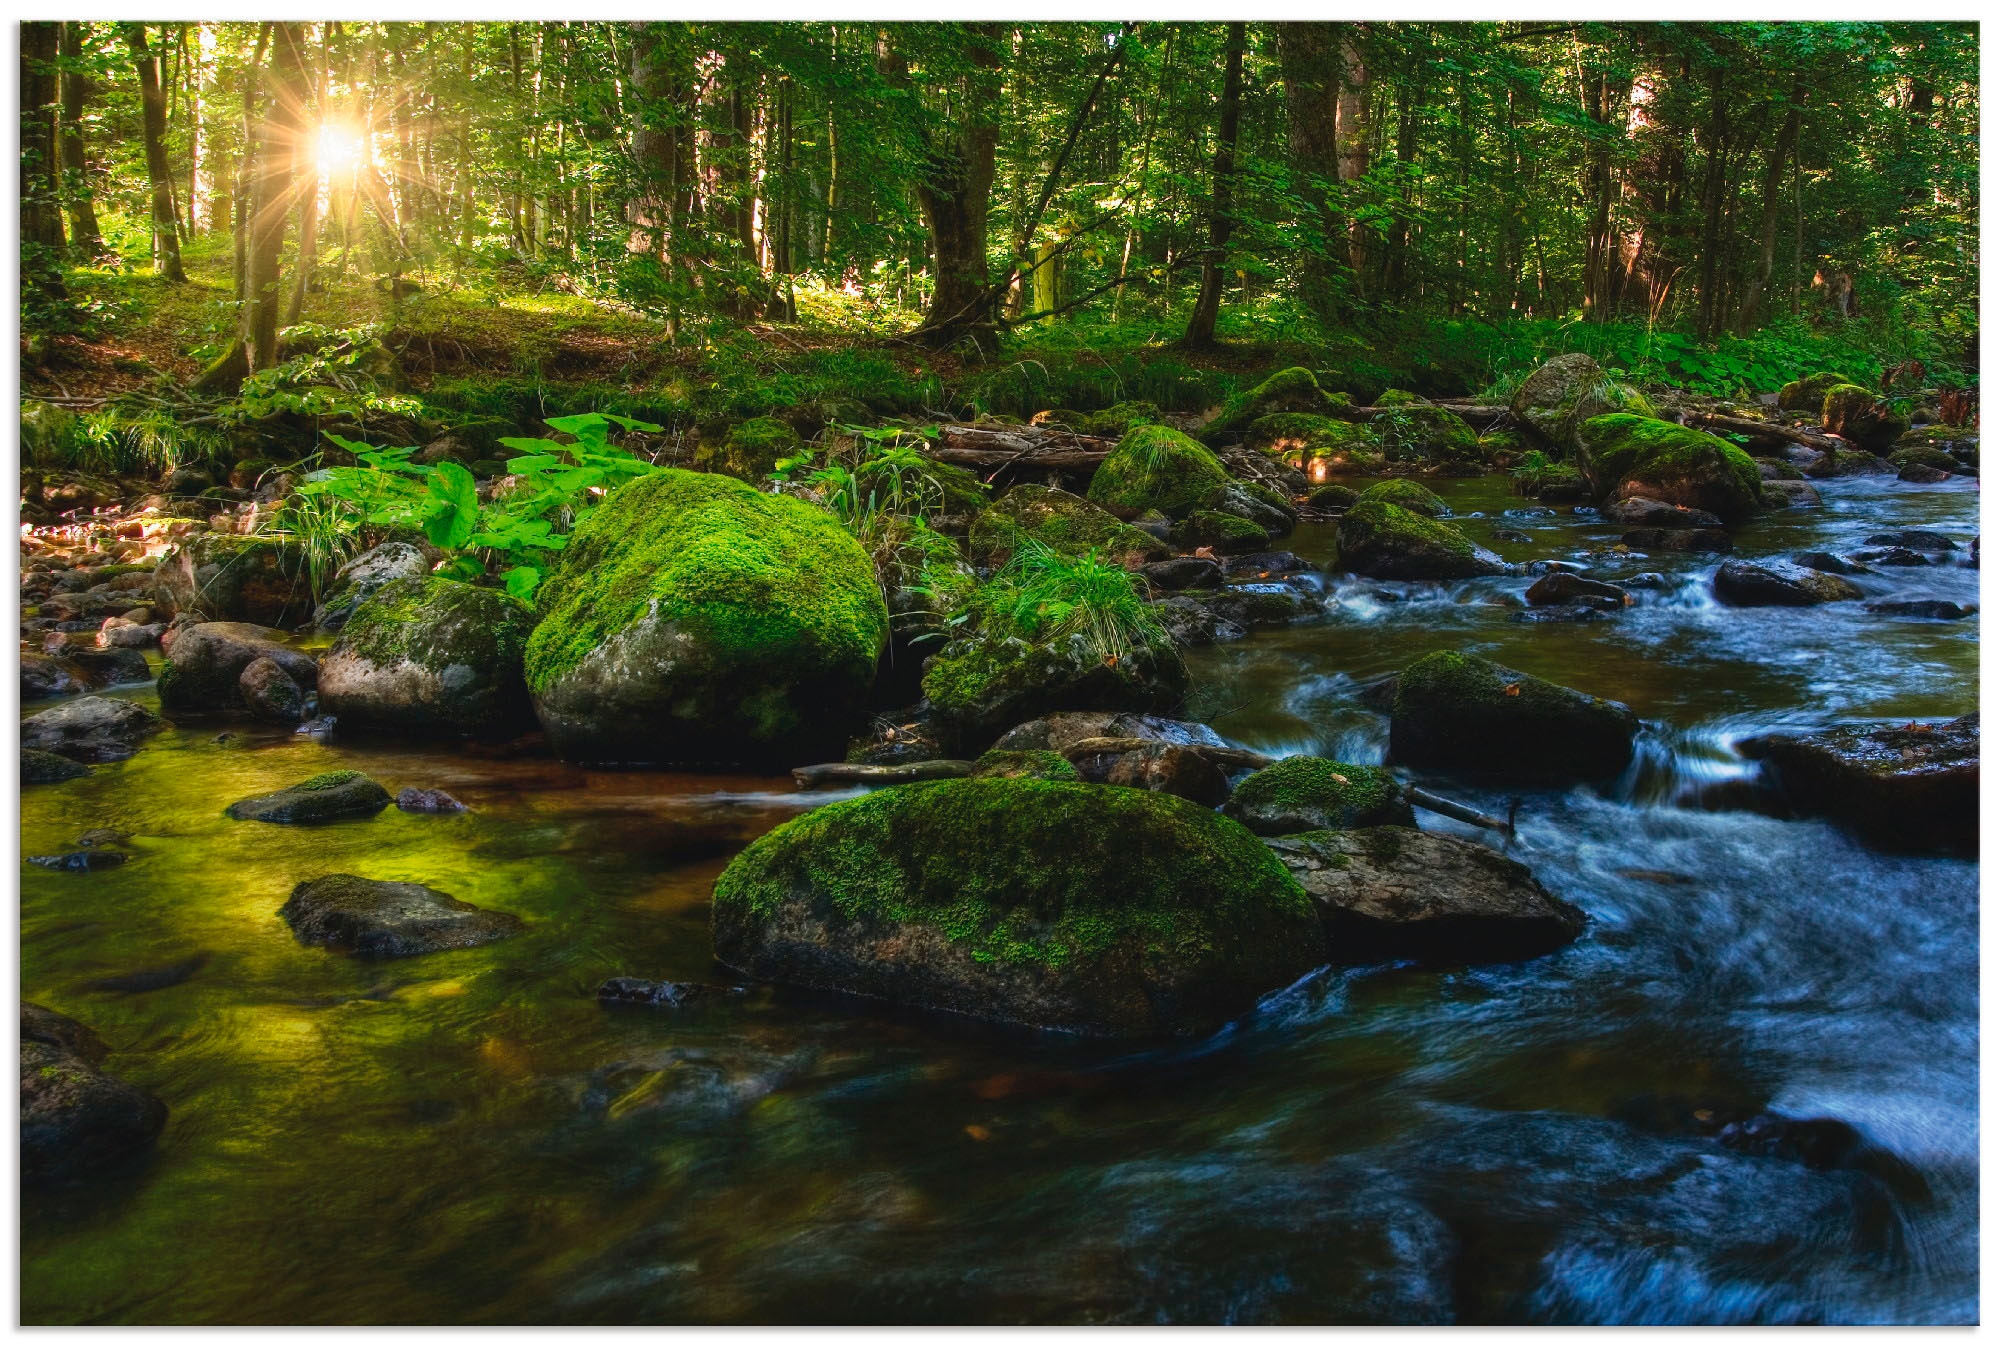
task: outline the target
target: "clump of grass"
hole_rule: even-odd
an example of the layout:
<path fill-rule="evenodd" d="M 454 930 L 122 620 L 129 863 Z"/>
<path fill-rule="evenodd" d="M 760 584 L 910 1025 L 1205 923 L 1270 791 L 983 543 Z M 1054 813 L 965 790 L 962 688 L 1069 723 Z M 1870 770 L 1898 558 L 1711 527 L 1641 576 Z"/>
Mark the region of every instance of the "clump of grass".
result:
<path fill-rule="evenodd" d="M 1077 556 L 1064 556 L 1035 539 L 1025 539 L 1002 572 L 977 592 L 972 601 L 986 629 L 1036 642 L 1055 642 L 1078 639 L 1094 659 L 1121 662 L 1170 647 L 1169 636 L 1140 593 L 1138 582 L 1130 572 L 1099 557 L 1094 549 Z"/>

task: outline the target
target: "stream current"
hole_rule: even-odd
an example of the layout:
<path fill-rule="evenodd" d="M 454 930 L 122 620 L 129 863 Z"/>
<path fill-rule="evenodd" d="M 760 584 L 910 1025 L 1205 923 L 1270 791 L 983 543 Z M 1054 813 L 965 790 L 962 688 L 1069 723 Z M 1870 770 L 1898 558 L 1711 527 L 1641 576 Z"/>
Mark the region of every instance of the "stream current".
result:
<path fill-rule="evenodd" d="M 20 1315 L 31 1323 L 1973 1322 L 1977 1320 L 1977 864 L 1872 851 L 1831 825 L 1758 812 L 1737 739 L 1850 719 L 1951 717 L 1977 709 L 1977 617 L 1948 623 L 1867 614 L 1857 602 L 1805 609 L 1721 607 L 1707 591 L 1717 557 L 1664 555 L 1593 562 L 1594 576 L 1663 575 L 1610 621 L 1516 622 L 1522 576 L 1437 585 L 1316 576 L 1326 618 L 1194 652 L 1191 712 L 1245 747 L 1379 762 L 1387 727 L 1362 685 L 1436 648 L 1464 649 L 1631 705 L 1649 724 L 1636 765 L 1613 788 L 1502 792 L 1438 773 L 1420 783 L 1494 811 L 1520 801 L 1512 853 L 1591 919 L 1576 945 L 1525 964 L 1453 971 L 1321 970 L 1206 1041 L 1136 1048 L 1031 1037 L 827 999 L 761 992 L 680 1012 L 599 1006 L 592 989 L 610 975 L 716 982 L 705 906 L 713 877 L 747 841 L 835 792 L 799 793 L 784 778 L 585 771 L 540 759 L 305 737 L 238 725 L 168 728 L 126 762 L 23 795 L 23 852 L 65 851 L 89 827 L 132 832 L 130 864 L 80 875 L 23 867 L 21 995 L 91 1024 L 115 1050 L 106 1068 L 159 1094 L 171 1112 L 153 1157 L 136 1173 L 23 1198 Z M 528 922 L 522 935 L 481 948 L 373 964 L 298 945 L 276 913 L 293 884 L 330 871 L 423 882 Z M 1870 533 L 1921 526 L 1968 544 L 1978 527 L 1975 483 L 1920 487 L 1864 477 L 1821 484 L 1827 508 L 1770 515 L 1735 536 L 1740 558 L 1855 550 Z M 453 793 L 472 810 L 292 829 L 226 820 L 224 805 L 336 767 Z M 1510 560 L 1571 559 L 1617 540 L 1618 527 L 1521 502 L 1492 480 L 1435 483 L 1472 537 Z M 1838 1119 L 1864 1143 L 1831 1167 L 1747 1152 L 1656 1119 L 1679 1109 Z M 1947 563 L 1858 576 L 1869 598 L 1978 599 L 1963 549 Z M 1332 554 L 1331 528 L 1305 524 L 1285 545 L 1316 562 Z M 1424 827 L 1477 834 L 1427 813 Z"/>

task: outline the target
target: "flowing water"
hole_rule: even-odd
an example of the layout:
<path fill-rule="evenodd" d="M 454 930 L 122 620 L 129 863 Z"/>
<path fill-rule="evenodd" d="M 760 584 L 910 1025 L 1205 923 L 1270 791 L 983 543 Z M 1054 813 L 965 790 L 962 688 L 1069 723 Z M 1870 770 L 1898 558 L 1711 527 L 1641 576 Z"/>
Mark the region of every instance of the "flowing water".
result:
<path fill-rule="evenodd" d="M 22 995 L 91 1023 L 116 1050 L 107 1067 L 161 1095 L 172 1111 L 154 1156 L 140 1171 L 23 1201 L 23 1322 L 447 1323 L 660 1322 L 1968 1322 L 1977 1320 L 1977 883 L 1972 861 L 1878 854 L 1827 825 L 1760 813 L 1730 743 L 1751 732 L 1845 718 L 1950 716 L 1977 709 L 1977 623 L 1900 620 L 1837 608 L 1726 609 L 1706 595 L 1713 557 L 1601 560 L 1593 574 L 1665 576 L 1616 619 L 1581 625 L 1514 622 L 1519 577 L 1440 586 L 1325 578 L 1326 619 L 1196 653 L 1195 711 L 1243 745 L 1379 761 L 1386 729 L 1360 685 L 1434 648 L 1461 648 L 1631 704 L 1651 725 L 1638 764 L 1615 789 L 1525 792 L 1513 853 L 1592 919 L 1577 945 L 1527 964 L 1442 973 L 1389 967 L 1315 974 L 1209 1041 L 1139 1049 L 1047 1040 L 767 991 L 685 1012 L 599 1007 L 591 990 L 613 974 L 714 981 L 705 904 L 711 880 L 741 844 L 813 802 L 782 779 L 586 772 L 540 760 L 341 743 L 221 726 L 167 730 L 129 761 L 23 798 L 25 852 L 65 849 L 88 827 L 133 832 L 127 866 L 82 875 L 27 868 L 22 881 Z M 296 944 L 275 913 L 295 882 L 330 871 L 425 882 L 528 921 L 521 936 L 482 948 L 372 965 Z M 1826 510 L 1785 513 L 1740 531 L 1739 556 L 1848 549 L 1885 527 L 1934 527 L 1966 543 L 1977 528 L 1977 490 L 1861 479 L 1828 484 Z M 336 766 L 457 794 L 473 811 L 291 829 L 225 820 L 222 806 Z M 1865 1151 L 1831 1168 L 1745 1153 L 1643 1117 L 1658 1098 L 1850 1123 Z M 1470 533 L 1518 529 L 1532 541 L 1491 543 L 1508 559 L 1571 558 L 1616 539 L 1617 528 L 1523 505 L 1494 481 L 1443 484 Z M 1860 577 L 1871 596 L 1976 599 L 1978 571 L 1953 564 Z M 1424 783 L 1495 810 L 1516 798 L 1438 775 Z M 1331 535 L 1307 525 L 1290 545 L 1323 557 Z"/>

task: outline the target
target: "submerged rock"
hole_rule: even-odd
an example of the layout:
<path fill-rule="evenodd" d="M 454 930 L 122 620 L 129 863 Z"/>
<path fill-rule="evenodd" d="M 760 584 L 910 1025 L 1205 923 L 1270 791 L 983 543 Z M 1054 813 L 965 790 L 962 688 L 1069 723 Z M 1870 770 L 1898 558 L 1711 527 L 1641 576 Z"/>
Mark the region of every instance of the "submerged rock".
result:
<path fill-rule="evenodd" d="M 1629 531 L 1620 538 L 1621 543 L 1631 549 L 1649 552 L 1708 553 L 1727 553 L 1733 550 L 1733 538 L 1723 529 L 1697 528 L 1647 528 Z"/>
<path fill-rule="evenodd" d="M 28 717 L 20 724 L 21 748 L 48 753 L 83 763 L 115 762 L 131 757 L 145 739 L 163 727 L 159 717 L 135 702 L 87 695 Z"/>
<path fill-rule="evenodd" d="M 36 1005 L 22 1001 L 20 1036 L 20 1176 L 29 1185 L 93 1176 L 131 1160 L 151 1146 L 164 1128 L 168 1109 L 155 1095 L 98 1069 L 108 1050 L 95 1033 L 80 1023 Z"/>
<path fill-rule="evenodd" d="M 1556 570 L 1542 576 L 1525 592 L 1526 601 L 1533 606 L 1555 605 L 1582 601 L 1612 608 L 1622 608 L 1630 603 L 1630 595 L 1618 585 Z"/>
<path fill-rule="evenodd" d="M 21 751 L 20 779 L 22 786 L 59 783 L 91 774 L 89 767 L 50 752 L 24 747 Z"/>
<path fill-rule="evenodd" d="M 1910 529 L 1873 534 L 1863 539 L 1864 546 L 1902 548 L 1923 552 L 1950 552 L 1959 550 L 1958 545 L 1945 535 L 1931 531 Z"/>
<path fill-rule="evenodd" d="M 716 954 L 723 963 L 760 978 L 1037 1027 L 1119 1037 L 1208 1032 L 1325 961 L 1318 926 L 1304 892 L 1276 858 L 1240 825 L 1175 796 L 1052 781 L 967 779 L 900 786 L 829 805 L 785 823 L 741 852 L 716 882 L 713 909 Z"/>
<path fill-rule="evenodd" d="M 415 813 L 452 813 L 469 811 L 465 805 L 444 790 L 411 788 L 400 791 L 395 799 L 395 804 L 401 811 Z"/>
<path fill-rule="evenodd" d="M 238 622 L 207 622 L 182 626 L 174 632 L 167 660 L 161 671 L 158 687 L 162 708 L 170 714 L 194 714 L 245 709 L 243 676 L 250 665 L 261 659 L 277 665 L 302 691 L 318 687 L 318 663 L 311 655 L 285 644 L 278 631 Z"/>
<path fill-rule="evenodd" d="M 1431 964 L 1480 964 L 1514 962 L 1543 955 L 1574 941 L 1586 925 L 1585 913 L 1549 893 L 1525 866 L 1476 843 L 1404 827 L 1374 827 L 1348 831 L 1316 831 L 1267 841 L 1299 880 L 1320 911 L 1331 959 L 1338 965 L 1408 959 Z"/>
<path fill-rule="evenodd" d="M 1401 506 L 1378 499 L 1359 501 L 1343 515 L 1338 530 L 1341 567 L 1351 572 L 1377 579 L 1457 579 L 1505 573 L 1507 568 L 1498 556 L 1476 545 L 1451 524 L 1419 515 Z"/>
<path fill-rule="evenodd" d="M 1253 773 L 1238 785 L 1223 811 L 1258 834 L 1270 835 L 1388 825 L 1415 827 L 1414 813 L 1395 777 L 1379 768 L 1332 761 L 1312 756 L 1293 756 Z"/>
<path fill-rule="evenodd" d="M 1866 603 L 1864 610 L 1877 615 L 1951 621 L 1959 620 L 1972 615 L 1978 610 L 1976 606 L 1969 606 L 1946 600 L 1902 600 Z"/>
<path fill-rule="evenodd" d="M 347 770 L 324 773 L 272 794 L 242 799 L 230 805 L 225 811 L 230 818 L 281 824 L 305 824 L 372 816 L 388 806 L 391 798 L 383 787 L 360 772 Z"/>
<path fill-rule="evenodd" d="M 533 714 L 523 675 L 523 654 L 536 619 L 529 605 L 504 593 L 447 579 L 431 577 L 390 581 L 358 606 L 319 668 L 320 702 L 348 728 L 400 735 L 505 738 L 532 726 Z"/>
<path fill-rule="evenodd" d="M 1764 774 L 1802 810 L 1831 817 L 1887 849 L 1978 849 L 1979 718 L 1976 713 L 1943 723 L 1848 725 L 1804 735 L 1765 735 L 1738 744 L 1740 752 L 1762 763 Z"/>
<path fill-rule="evenodd" d="M 749 987 L 721 986 L 687 982 L 653 981 L 630 977 L 613 977 L 600 984 L 595 993 L 597 1001 L 608 1004 L 635 1005 L 673 1009 L 682 1009 L 695 1005 L 744 996 Z"/>
<path fill-rule="evenodd" d="M 116 867 L 125 863 L 130 857 L 124 853 L 109 849 L 93 848 L 64 853 L 26 857 L 29 864 L 48 869 L 79 873 Z"/>
<path fill-rule="evenodd" d="M 1810 606 L 1822 603 L 1860 599 L 1864 592 L 1849 580 L 1777 559 L 1760 562 L 1731 561 L 1721 564 L 1712 580 L 1712 589 L 1719 601 L 1732 606 Z"/>
<path fill-rule="evenodd" d="M 788 496 L 763 493 L 729 477 L 668 469 L 618 487 L 575 533 L 539 597 L 545 615 L 526 644 L 525 678 L 554 753 L 565 760 L 628 764 L 814 760 L 838 754 L 861 711 L 888 636 L 888 615 L 871 560 L 852 535 L 822 509 Z"/>
<path fill-rule="evenodd" d="M 1390 760 L 1420 766 L 1455 768 L 1520 778 L 1599 779 L 1617 775 L 1630 760 L 1640 721 L 1627 706 L 1539 679 L 1480 657 L 1439 651 L 1415 661 L 1399 675 L 1391 718 Z"/>
<path fill-rule="evenodd" d="M 513 935 L 524 926 L 514 915 L 482 909 L 418 883 L 378 881 L 337 873 L 299 884 L 279 912 L 301 944 L 338 949 L 360 958 L 396 958 L 483 945 Z"/>

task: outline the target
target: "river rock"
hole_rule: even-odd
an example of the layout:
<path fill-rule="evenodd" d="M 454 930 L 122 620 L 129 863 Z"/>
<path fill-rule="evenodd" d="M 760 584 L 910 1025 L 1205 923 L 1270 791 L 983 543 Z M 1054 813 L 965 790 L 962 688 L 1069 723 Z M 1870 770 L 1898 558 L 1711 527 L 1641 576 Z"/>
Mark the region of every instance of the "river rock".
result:
<path fill-rule="evenodd" d="M 1013 488 L 979 514 L 967 534 L 966 555 L 975 563 L 995 568 L 1006 563 L 1027 541 L 1037 542 L 1062 556 L 1079 556 L 1090 549 L 1117 565 L 1137 566 L 1149 562 L 1163 562 L 1172 552 L 1164 542 L 1122 521 L 1097 503 L 1057 488 L 1025 482 Z"/>
<path fill-rule="evenodd" d="M 35 1185 L 92 1176 L 132 1160 L 151 1146 L 164 1128 L 168 1109 L 156 1096 L 97 1068 L 108 1053 L 102 1041 L 85 1026 L 42 1007 L 22 1001 L 20 1041 L 20 1177 L 25 1184 Z"/>
<path fill-rule="evenodd" d="M 1534 677 L 1482 658 L 1453 652 L 1435 652 L 1412 663 L 1399 675 L 1391 718 L 1390 760 L 1418 766 L 1462 769 L 1517 778 L 1600 779 L 1617 775 L 1629 763 L 1640 722 L 1628 707 Z"/>
<path fill-rule="evenodd" d="M 1834 818 L 1888 849 L 1978 849 L 1979 756 L 1978 714 L 1939 724 L 1913 722 L 1842 726 L 1804 735 L 1765 735 L 1739 743 L 1739 751 L 1763 764 L 1763 772 L 1802 810 Z"/>
<path fill-rule="evenodd" d="M 1189 685 L 1187 670 L 1173 647 L 1148 649 L 1111 663 L 1093 651 L 1081 636 L 1033 642 L 981 632 L 944 646 L 928 663 L 921 687 L 939 721 L 969 744 L 981 742 L 1024 720 L 1060 711 L 1117 710 L 1159 713 L 1177 708 Z"/>
<path fill-rule="evenodd" d="M 1581 600 L 1595 600 L 1610 607 L 1621 608 L 1629 604 L 1630 598 L 1624 589 L 1615 584 L 1557 570 L 1544 575 L 1526 590 L 1526 602 L 1535 606 L 1563 604 Z"/>
<path fill-rule="evenodd" d="M 1664 529 L 1721 528 L 1724 520 L 1709 512 L 1640 497 L 1628 497 L 1603 506 L 1598 510 L 1601 516 L 1613 522 L 1636 526 Z"/>
<path fill-rule="evenodd" d="M 1380 500 L 1358 502 L 1342 516 L 1338 529 L 1341 568 L 1376 579 L 1458 579 L 1505 573 L 1507 568 L 1497 555 L 1476 545 L 1450 523 L 1424 517 L 1400 506 Z"/>
<path fill-rule="evenodd" d="M 245 708 L 256 718 L 282 724 L 295 725 L 304 718 L 307 705 L 306 694 L 283 667 L 269 657 L 259 657 L 246 665 L 239 679 L 239 694 Z"/>
<path fill-rule="evenodd" d="M 1313 756 L 1293 756 L 1253 773 L 1238 785 L 1223 811 L 1256 833 L 1269 836 L 1312 831 L 1390 825 L 1415 827 L 1415 817 L 1399 783 L 1392 774 L 1375 767 L 1337 762 Z"/>
<path fill-rule="evenodd" d="M 1312 905 L 1282 864 L 1239 824 L 1171 795 L 1050 781 L 966 779 L 899 786 L 829 805 L 782 824 L 744 850 L 718 878 L 713 901 L 714 949 L 723 964 L 763 979 L 1090 1036 L 1139 1037 L 1209 1032 L 1325 961 Z"/>
<path fill-rule="evenodd" d="M 231 804 L 225 811 L 230 818 L 281 824 L 306 824 L 372 816 L 390 804 L 390 795 L 376 782 L 357 771 L 345 770 L 324 773 L 271 794 L 243 799 Z"/>
<path fill-rule="evenodd" d="M 1194 589 L 1213 589 L 1221 586 L 1225 572 L 1222 564 L 1217 560 L 1205 557 L 1184 556 L 1142 565 L 1138 571 L 1155 589 L 1167 591 Z"/>
<path fill-rule="evenodd" d="M 1886 400 L 1877 398 L 1872 391 L 1854 384 L 1839 384 L 1829 389 L 1822 402 L 1821 427 L 1826 433 L 1842 437 L 1871 452 L 1887 448 L 1910 429 L 1909 418 L 1893 410 Z"/>
<path fill-rule="evenodd" d="M 90 774 L 89 767 L 50 752 L 24 747 L 21 751 L 20 781 L 22 785 L 47 784 L 59 783 Z"/>
<path fill-rule="evenodd" d="M 1801 480 L 1781 480 L 1766 481 L 1762 490 L 1763 502 L 1770 508 L 1821 508 L 1824 502 L 1817 490 L 1808 482 Z"/>
<path fill-rule="evenodd" d="M 275 664 L 304 691 L 318 686 L 318 665 L 313 656 L 283 643 L 280 632 L 240 622 L 207 622 L 175 627 L 166 664 L 161 669 L 159 684 L 161 707 L 170 714 L 197 714 L 245 710 L 243 674 L 250 664 L 262 658 Z"/>
<path fill-rule="evenodd" d="M 1727 561 L 1718 568 L 1711 585 L 1719 601 L 1732 606 L 1810 606 L 1822 603 L 1863 598 L 1863 591 L 1849 580 L 1776 559 L 1761 562 Z"/>
<path fill-rule="evenodd" d="M 1806 568 L 1828 574 L 1842 575 L 1868 574 L 1873 573 L 1869 567 L 1823 551 L 1809 551 L 1795 554 L 1792 558 L 1793 563 Z"/>
<path fill-rule="evenodd" d="M 166 628 L 164 623 L 137 623 L 121 618 L 110 618 L 98 633 L 97 642 L 104 649 L 139 651 L 157 644 Z M 124 623 L 114 626 L 114 622 Z"/>
<path fill-rule="evenodd" d="M 1231 482 L 1226 470 L 1210 450 L 1165 425 L 1144 425 L 1129 430 L 1096 469 L 1088 489 L 1088 498 L 1099 505 L 1137 512 L 1156 511 L 1176 520 L 1212 505 Z"/>
<path fill-rule="evenodd" d="M 523 928 L 523 921 L 511 914 L 484 910 L 420 883 L 380 881 L 334 873 L 299 884 L 279 912 L 302 945 L 334 948 L 360 958 L 397 958 L 479 946 L 509 937 Z"/>
<path fill-rule="evenodd" d="M 423 789 L 412 787 L 399 792 L 394 801 L 398 809 L 405 812 L 435 814 L 464 812 L 469 811 L 465 805 L 447 792 L 437 789 Z"/>
<path fill-rule="evenodd" d="M 1821 455 L 1817 460 L 1807 463 L 1803 469 L 1806 476 L 1817 479 L 1866 475 L 1895 475 L 1896 467 L 1873 453 L 1850 449 L 1836 449 Z"/>
<path fill-rule="evenodd" d="M 397 580 L 419 578 L 430 574 L 431 560 L 421 548 L 409 542 L 390 541 L 363 552 L 342 566 L 314 614 L 314 624 L 322 631 L 339 631 L 359 605 L 386 585 Z"/>
<path fill-rule="evenodd" d="M 1852 554 L 1856 561 L 1878 566 L 1907 567 L 1921 567 L 1933 564 L 1929 556 L 1907 547 L 1893 546 L 1889 547 L 1865 547 Z"/>
<path fill-rule="evenodd" d="M 1180 649 L 1190 648 L 1243 639 L 1250 633 L 1248 628 L 1229 619 L 1209 604 L 1185 593 L 1152 602 L 1150 609 L 1173 645 Z"/>
<path fill-rule="evenodd" d="M 132 756 L 144 739 L 163 727 L 160 718 L 136 702 L 92 696 L 86 696 L 37 713 L 20 722 L 21 747 L 46 752 L 81 763 L 118 762 Z"/>
<path fill-rule="evenodd" d="M 1549 893 L 1525 866 L 1476 843 L 1404 827 L 1383 826 L 1272 838 L 1267 842 L 1299 880 L 1319 910 L 1333 962 L 1356 965 L 1399 959 L 1446 965 L 1506 963 L 1537 957 L 1573 942 L 1587 923 L 1583 912 Z"/>
<path fill-rule="evenodd" d="M 1230 795 L 1227 777 L 1222 768 L 1197 748 L 1170 744 L 1151 744 L 1116 755 L 1095 755 L 1090 779 L 1099 779 L 1107 785 L 1171 794 L 1211 808 L 1223 803 Z"/>
<path fill-rule="evenodd" d="M 1261 550 L 1272 538 L 1267 529 L 1233 513 L 1203 509 L 1195 511 L 1173 525 L 1168 536 L 1174 546 L 1188 550 L 1201 549 L 1219 555 L 1245 553 Z"/>
<path fill-rule="evenodd" d="M 87 683 L 76 668 L 65 661 L 45 654 L 23 651 L 20 656 L 21 698 L 24 702 L 66 695 L 85 690 Z"/>
<path fill-rule="evenodd" d="M 81 873 L 121 866 L 129 860 L 129 855 L 109 849 L 93 848 L 56 854 L 26 857 L 28 862 L 42 868 L 65 872 Z"/>
<path fill-rule="evenodd" d="M 1629 387 L 1611 380 L 1593 358 L 1580 352 L 1555 356 L 1521 382 L 1509 404 L 1514 417 L 1534 440 L 1567 456 L 1581 426 L 1594 417 L 1612 412 L 1653 413 L 1643 397 Z"/>
<path fill-rule="evenodd" d="M 1050 750 L 1062 752 L 1083 740 L 1097 738 L 1136 738 L 1164 744 L 1224 746 L 1224 739 L 1207 724 L 1147 714 L 1112 711 L 1082 711 L 1051 714 L 1020 724 L 1002 735 L 994 745 L 996 750 Z"/>
<path fill-rule="evenodd" d="M 522 670 L 524 650 L 536 620 L 531 606 L 502 592 L 430 576 L 388 582 L 358 605 L 318 670 L 320 703 L 349 729 L 425 737 L 509 737 L 533 725 L 533 715 Z"/>
<path fill-rule="evenodd" d="M 726 476 L 667 469 L 622 485 L 579 527 L 538 595 L 544 615 L 527 643 L 525 678 L 552 750 L 564 760 L 606 763 L 794 762 L 830 758 L 839 752 L 863 707 L 888 637 L 888 615 L 869 555 L 836 519 L 806 501 L 760 491 Z"/>
<path fill-rule="evenodd" d="M 594 997 L 604 1004 L 637 1005 L 678 1010 L 700 1004 L 744 996 L 748 988 L 687 982 L 655 981 L 631 977 L 613 977 L 598 986 Z"/>
<path fill-rule="evenodd" d="M 1640 415 L 1616 413 L 1584 420 L 1578 431 L 1578 463 L 1596 500 L 1641 497 L 1711 514 L 1728 523 L 1744 521 L 1761 509 L 1761 477 L 1755 462 L 1737 446 L 1705 432 Z"/>
<path fill-rule="evenodd" d="M 1977 610 L 1976 606 L 1969 606 L 1946 600 L 1896 600 L 1866 603 L 1864 610 L 1874 614 L 1899 617 L 1954 621 L 1973 615 Z"/>
<path fill-rule="evenodd" d="M 1634 550 L 1650 552 L 1706 553 L 1726 553 L 1733 550 L 1733 541 L 1729 533 L 1721 529 L 1697 528 L 1650 528 L 1630 530 L 1619 539 L 1623 545 Z"/>
<path fill-rule="evenodd" d="M 1916 463 L 1902 465 L 1897 474 L 1900 481 L 1913 484 L 1936 484 L 1950 480 L 1954 474 Z"/>
<path fill-rule="evenodd" d="M 1950 552 L 1959 550 L 1958 545 L 1945 535 L 1931 531 L 1910 529 L 1873 534 L 1863 539 L 1864 546 L 1902 548 L 1922 552 Z"/>
<path fill-rule="evenodd" d="M 297 546 L 270 538 L 208 532 L 193 535 L 163 555 L 155 571 L 153 596 L 165 613 L 190 614 L 211 622 L 238 622 L 270 627 L 292 627 L 312 615 L 312 598 L 302 555 Z"/>

